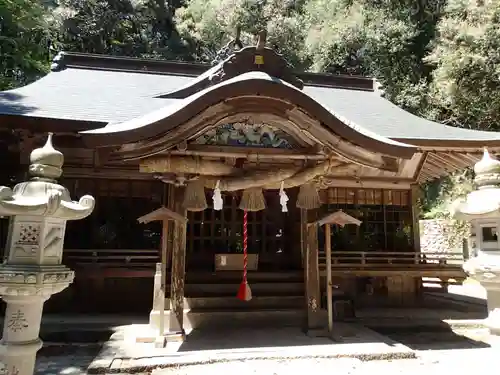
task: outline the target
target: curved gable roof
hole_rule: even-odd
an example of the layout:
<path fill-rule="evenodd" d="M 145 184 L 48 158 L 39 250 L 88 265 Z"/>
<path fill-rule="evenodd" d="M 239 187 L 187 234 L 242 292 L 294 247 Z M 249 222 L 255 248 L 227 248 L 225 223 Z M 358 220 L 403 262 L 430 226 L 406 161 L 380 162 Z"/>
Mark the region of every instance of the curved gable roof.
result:
<path fill-rule="evenodd" d="M 181 89 L 192 87 L 194 83 L 202 81 L 218 70 L 220 65 L 212 68 L 198 64 L 69 53 L 60 58 L 53 72 L 35 82 L 24 87 L 0 93 L 0 125 L 6 127 L 24 127 L 39 131 L 51 131 L 56 119 L 59 124 L 57 129 L 61 129 L 60 124 L 67 124 L 68 131 L 102 128 L 106 124 L 125 123 L 170 106 L 182 106 Z M 485 145 L 500 147 L 500 133 L 457 128 L 426 120 L 403 110 L 373 91 L 372 81 L 367 78 L 307 73 L 294 73 L 304 83 L 303 92 L 345 123 L 366 132 L 406 143 L 429 146 L 478 147 Z M 166 98 L 160 98 L 165 93 L 169 93 Z"/>
<path fill-rule="evenodd" d="M 325 107 L 302 91 L 288 83 L 262 72 L 255 71 L 242 74 L 200 91 L 188 97 L 149 114 L 118 124 L 113 124 L 97 129 L 83 132 L 85 142 L 92 146 L 129 143 L 151 138 L 176 129 L 191 118 L 212 106 L 234 97 L 257 96 L 262 95 L 285 101 L 301 109 L 317 120 L 331 132 L 366 149 L 388 155 L 410 158 L 416 150 L 413 146 L 395 141 L 378 135 L 353 122 L 346 123 L 339 115 Z"/>

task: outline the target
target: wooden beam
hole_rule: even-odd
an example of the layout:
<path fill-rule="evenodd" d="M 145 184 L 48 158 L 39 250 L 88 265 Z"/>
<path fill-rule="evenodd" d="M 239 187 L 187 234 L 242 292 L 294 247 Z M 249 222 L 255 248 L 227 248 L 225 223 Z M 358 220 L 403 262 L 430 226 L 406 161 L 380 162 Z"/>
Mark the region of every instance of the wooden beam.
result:
<path fill-rule="evenodd" d="M 335 176 L 329 175 L 319 179 L 319 188 L 324 189 L 332 187 L 345 188 L 354 188 L 363 189 L 365 188 L 376 189 L 409 190 L 414 180 L 391 178 L 392 179 L 358 177 L 360 178 L 341 176 Z"/>
<path fill-rule="evenodd" d="M 428 158 L 427 163 L 431 164 L 432 166 L 440 169 L 442 174 L 452 173 L 459 169 L 460 169 L 460 167 L 452 164 L 447 160 L 434 153 L 430 153 Z"/>
<path fill-rule="evenodd" d="M 458 163 L 451 158 L 445 153 L 437 153 L 433 155 L 435 158 L 444 164 L 448 165 L 452 170 L 457 170 L 463 167 L 461 163 Z"/>
<path fill-rule="evenodd" d="M 422 172 L 423 171 L 423 167 L 425 164 L 426 160 L 428 156 L 428 152 L 424 152 L 419 164 L 419 165 L 416 170 L 416 172 L 414 176 L 414 180 L 416 181 L 420 181 Z"/>

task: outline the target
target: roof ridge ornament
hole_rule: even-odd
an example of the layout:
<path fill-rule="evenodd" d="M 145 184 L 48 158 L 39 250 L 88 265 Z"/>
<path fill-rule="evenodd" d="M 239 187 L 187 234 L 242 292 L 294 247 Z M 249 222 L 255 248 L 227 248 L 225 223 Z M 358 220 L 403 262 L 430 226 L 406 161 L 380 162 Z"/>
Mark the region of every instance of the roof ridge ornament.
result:
<path fill-rule="evenodd" d="M 212 65 L 214 66 L 220 63 L 226 59 L 236 51 L 235 46 L 240 50 L 244 48 L 244 46 L 240 38 L 241 34 L 241 26 L 237 26 L 235 30 L 235 37 L 232 39 L 217 52 L 215 57 L 212 61 Z"/>
<path fill-rule="evenodd" d="M 256 53 L 254 59 L 254 64 L 258 66 L 264 65 L 264 58 L 263 53 L 262 53 L 266 45 L 267 33 L 264 29 L 258 33 L 258 38 L 257 43 L 255 49 Z"/>
<path fill-rule="evenodd" d="M 66 62 L 65 60 L 66 54 L 64 51 L 60 51 L 52 60 L 52 65 L 51 63 L 50 70 L 53 72 L 61 71 L 65 68 Z"/>
<path fill-rule="evenodd" d="M 285 81 L 299 89 L 303 89 L 304 85 L 303 81 L 299 79 L 286 59 L 272 48 L 266 47 L 267 31 L 263 30 L 259 32 L 256 46 L 248 46 L 234 52 L 228 57 L 218 64 L 218 70 L 214 66 L 215 71 L 208 77 L 209 84 L 217 84 L 224 81 L 252 71 L 259 71 L 267 74 L 272 77 Z"/>

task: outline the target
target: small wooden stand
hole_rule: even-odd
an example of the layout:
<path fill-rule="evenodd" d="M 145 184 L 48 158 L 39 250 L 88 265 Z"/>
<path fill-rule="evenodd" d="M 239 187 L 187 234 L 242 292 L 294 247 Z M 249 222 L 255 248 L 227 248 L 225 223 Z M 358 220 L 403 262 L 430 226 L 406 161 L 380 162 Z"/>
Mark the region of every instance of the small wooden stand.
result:
<path fill-rule="evenodd" d="M 170 254 L 168 243 L 168 227 L 169 221 L 173 221 L 175 223 L 186 223 L 187 219 L 181 215 L 165 207 L 162 207 L 145 215 L 144 215 L 137 219 L 139 223 L 146 224 L 155 221 L 162 221 L 161 261 L 161 281 L 160 294 L 159 298 L 160 302 L 157 307 L 159 310 L 159 333 L 155 341 L 155 347 L 165 347 L 166 341 L 179 341 L 184 339 L 184 337 L 179 338 L 179 334 L 176 333 L 172 335 L 168 334 L 165 334 L 165 323 L 164 325 L 165 309 L 166 285 L 167 265 Z"/>
<path fill-rule="evenodd" d="M 327 302 L 328 324 L 328 330 L 331 337 L 333 333 L 333 295 L 332 272 L 332 262 L 331 239 L 331 225 L 339 225 L 343 227 L 347 224 L 353 224 L 359 226 L 362 222 L 340 210 L 333 213 L 329 214 L 314 222 L 307 224 L 310 226 L 314 225 L 319 227 L 325 224 L 325 244 L 326 266 L 326 280 Z"/>

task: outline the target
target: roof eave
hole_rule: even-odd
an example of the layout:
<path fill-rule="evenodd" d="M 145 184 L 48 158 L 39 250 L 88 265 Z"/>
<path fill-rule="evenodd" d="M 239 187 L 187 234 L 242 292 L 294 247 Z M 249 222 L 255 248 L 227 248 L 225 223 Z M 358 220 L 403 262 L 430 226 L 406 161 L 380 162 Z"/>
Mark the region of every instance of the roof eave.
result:
<path fill-rule="evenodd" d="M 429 151 L 449 149 L 456 151 L 461 151 L 482 150 L 485 146 L 493 150 L 500 149 L 500 139 L 481 140 L 479 139 L 415 139 L 391 137 L 392 140 L 412 145 L 417 147 L 423 151 Z M 500 132 L 496 134 L 500 136 Z"/>
<path fill-rule="evenodd" d="M 65 119 L 49 117 L 22 115 L 24 114 L 15 115 L 9 114 L 0 114 L 0 127 L 6 129 L 21 129 L 39 133 L 49 132 L 60 133 L 79 133 L 83 131 L 95 130 L 101 128 L 107 124 L 106 122 Z"/>

